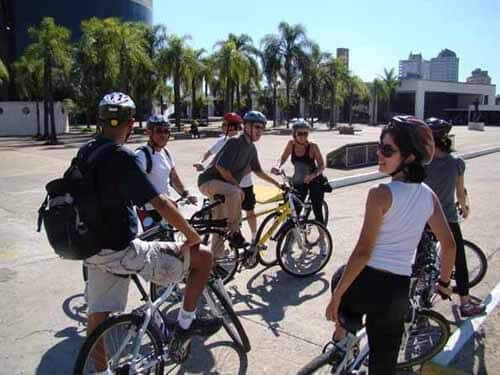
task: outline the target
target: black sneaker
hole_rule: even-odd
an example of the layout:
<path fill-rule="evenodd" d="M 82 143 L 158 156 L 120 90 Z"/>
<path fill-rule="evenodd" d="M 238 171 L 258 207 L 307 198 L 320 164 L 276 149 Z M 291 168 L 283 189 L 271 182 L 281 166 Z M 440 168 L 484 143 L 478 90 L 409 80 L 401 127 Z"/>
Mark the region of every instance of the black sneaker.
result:
<path fill-rule="evenodd" d="M 188 329 L 184 329 L 177 323 L 173 331 L 169 347 L 169 353 L 172 360 L 177 363 L 181 363 L 186 360 L 189 353 L 190 344 L 192 336 L 198 336 L 207 337 L 216 333 L 222 326 L 223 320 L 219 318 L 196 318 Z"/>
<path fill-rule="evenodd" d="M 239 231 L 235 233 L 230 237 L 229 238 L 229 242 L 231 246 L 238 249 L 239 248 L 244 248 L 248 246 L 249 246 L 249 244 L 245 239 L 241 233 L 240 231 Z"/>

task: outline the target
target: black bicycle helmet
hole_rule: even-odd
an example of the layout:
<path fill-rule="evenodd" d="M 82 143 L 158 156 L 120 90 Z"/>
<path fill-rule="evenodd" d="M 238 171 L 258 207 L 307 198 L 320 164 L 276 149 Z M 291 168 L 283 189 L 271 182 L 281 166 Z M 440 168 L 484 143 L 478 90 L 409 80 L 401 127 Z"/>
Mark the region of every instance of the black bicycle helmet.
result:
<path fill-rule="evenodd" d="M 98 112 L 99 120 L 105 124 L 115 127 L 131 119 L 135 115 L 136 107 L 134 101 L 126 94 L 119 92 L 112 92 L 112 93 L 105 95 L 101 100 L 98 107 Z"/>
<path fill-rule="evenodd" d="M 425 121 L 432 131 L 434 135 L 444 135 L 449 133 L 452 127 L 450 123 L 445 120 L 434 117 L 431 117 L 425 120 Z"/>

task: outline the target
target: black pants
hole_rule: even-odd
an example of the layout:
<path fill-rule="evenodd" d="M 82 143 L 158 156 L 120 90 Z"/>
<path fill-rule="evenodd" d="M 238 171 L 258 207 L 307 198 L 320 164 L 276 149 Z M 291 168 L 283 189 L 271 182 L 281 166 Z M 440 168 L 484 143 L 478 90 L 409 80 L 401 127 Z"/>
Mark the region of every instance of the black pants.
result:
<path fill-rule="evenodd" d="M 469 295 L 469 277 L 465 253 L 464 243 L 460 227 L 458 223 L 448 222 L 449 225 L 454 237 L 456 244 L 455 271 L 455 278 L 457 290 L 459 296 L 465 296 Z"/>
<path fill-rule="evenodd" d="M 323 223 L 324 221 L 322 209 L 322 205 L 324 200 L 324 192 L 316 178 L 308 184 L 303 184 L 294 186 L 298 193 L 298 197 L 304 202 L 308 194 L 309 194 L 312 204 L 313 211 L 315 216 L 315 219 Z M 302 208 L 297 207 L 299 214 Z"/>
<path fill-rule="evenodd" d="M 369 375 L 394 375 L 403 332 L 405 319 L 409 304 L 409 291 L 410 277 L 398 275 L 378 270 L 367 266 L 362 271 L 344 294 L 340 307 L 340 315 L 352 320 L 361 319 L 366 313 L 366 328 L 370 350 L 369 359 Z"/>

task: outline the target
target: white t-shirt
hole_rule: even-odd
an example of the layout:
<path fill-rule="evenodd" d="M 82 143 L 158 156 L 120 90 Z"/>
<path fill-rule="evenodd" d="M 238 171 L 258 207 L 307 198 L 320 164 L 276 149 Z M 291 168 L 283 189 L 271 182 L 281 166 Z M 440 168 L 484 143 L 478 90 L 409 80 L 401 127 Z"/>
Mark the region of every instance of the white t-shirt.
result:
<path fill-rule="evenodd" d="M 171 170 L 175 168 L 175 163 L 171 153 L 167 148 L 168 154 L 163 150 L 161 152 L 153 150 L 151 146 L 147 145 L 147 147 L 150 153 L 152 161 L 152 165 L 151 172 L 147 176 L 149 180 L 154 186 L 158 193 L 165 194 L 170 197 L 170 176 Z M 146 173 L 147 167 L 147 159 L 144 151 L 137 149 L 136 154 L 139 165 Z M 153 208 L 148 202 L 145 207 L 149 210 Z"/>
<path fill-rule="evenodd" d="M 215 156 L 224 146 L 231 137 L 221 136 L 212 146 L 209 150 L 210 153 Z M 252 174 L 248 172 L 248 174 L 244 176 L 240 182 L 240 187 L 244 188 L 252 186 L 253 184 Z"/>

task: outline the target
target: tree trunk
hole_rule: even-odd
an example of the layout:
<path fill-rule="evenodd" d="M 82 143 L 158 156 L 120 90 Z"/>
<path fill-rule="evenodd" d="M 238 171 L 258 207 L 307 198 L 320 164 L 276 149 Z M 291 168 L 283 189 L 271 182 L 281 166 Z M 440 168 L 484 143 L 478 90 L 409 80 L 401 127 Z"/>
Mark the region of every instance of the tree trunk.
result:
<path fill-rule="evenodd" d="M 329 121 L 329 125 L 330 131 L 334 126 L 334 111 L 335 103 L 333 97 L 333 95 L 331 95 L 330 100 L 330 106 Z"/>
<path fill-rule="evenodd" d="M 177 71 L 174 77 L 174 93 L 175 119 L 175 123 L 178 131 L 181 131 L 181 127 L 180 106 L 180 75 Z"/>
<path fill-rule="evenodd" d="M 237 79 L 235 84 L 236 90 L 236 97 L 237 107 L 237 111 L 240 111 L 241 109 L 241 99 L 240 88 L 240 84 L 239 79 Z"/>
<path fill-rule="evenodd" d="M 277 89 L 276 84 L 273 84 L 273 108 L 274 114 L 273 123 L 273 127 L 276 127 L 277 123 Z"/>
<path fill-rule="evenodd" d="M 191 117 L 192 119 L 196 118 L 195 115 L 196 96 L 196 80 L 193 76 L 191 84 L 192 92 L 192 99 L 191 97 L 192 103 Z"/>
<path fill-rule="evenodd" d="M 47 60 L 47 58 L 44 65 L 44 132 L 43 139 L 47 140 L 49 137 L 49 121 L 48 96 L 49 86 L 48 82 L 49 78 L 49 64 Z"/>
<path fill-rule="evenodd" d="M 57 144 L 57 138 L 55 120 L 54 102 L 53 93 L 52 71 L 52 66 L 50 65 L 48 71 L 49 69 L 49 73 L 48 88 L 49 88 L 48 95 L 49 99 L 50 121 L 51 132 L 50 136 L 50 144 L 55 145 L 53 144 Z"/>
<path fill-rule="evenodd" d="M 36 107 L 37 125 L 37 131 L 36 138 L 40 138 L 41 135 L 40 130 L 41 132 L 40 119 L 40 113 L 39 102 L 40 101 L 36 100 Z"/>
<path fill-rule="evenodd" d="M 163 115 L 165 110 L 164 101 L 163 95 L 160 95 L 160 110 L 162 115 Z"/>
<path fill-rule="evenodd" d="M 231 91 L 230 79 L 228 78 L 226 78 L 225 97 L 224 109 L 225 113 L 230 112 L 231 106 L 231 101 L 230 97 Z"/>
<path fill-rule="evenodd" d="M 336 127 L 337 123 L 337 117 L 336 108 L 337 110 L 336 101 L 336 83 L 335 81 L 333 86 L 332 93 L 332 100 L 333 108 L 332 106 L 333 117 L 332 128 Z"/>
<path fill-rule="evenodd" d="M 288 81 L 286 84 L 286 108 L 285 112 L 286 122 L 286 127 L 289 128 L 289 119 L 290 101 L 290 86 Z"/>

